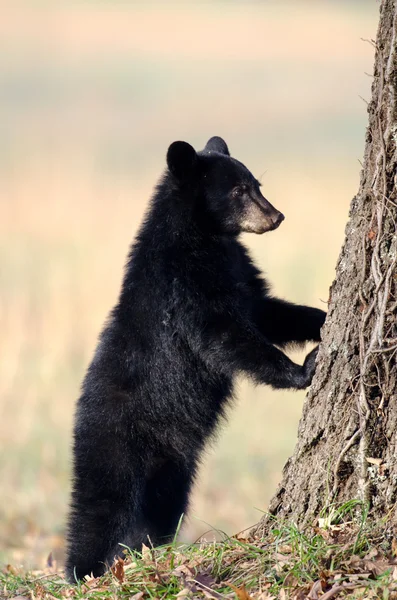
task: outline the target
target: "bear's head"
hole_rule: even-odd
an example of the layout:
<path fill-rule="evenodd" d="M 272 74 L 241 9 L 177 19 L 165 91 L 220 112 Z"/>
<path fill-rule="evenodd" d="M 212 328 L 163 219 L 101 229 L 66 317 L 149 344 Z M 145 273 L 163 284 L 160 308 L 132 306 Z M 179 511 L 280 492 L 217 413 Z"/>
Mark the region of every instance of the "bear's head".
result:
<path fill-rule="evenodd" d="M 270 204 L 260 191 L 260 184 L 250 171 L 240 162 L 230 156 L 228 148 L 223 139 L 219 137 L 212 137 L 202 151 L 198 152 L 188 143 L 180 141 L 175 142 L 169 147 L 167 155 L 167 163 L 170 174 L 176 184 L 188 194 L 196 196 L 204 204 L 201 208 L 213 221 L 219 231 L 223 233 L 236 234 L 243 232 L 263 233 L 277 228 L 284 219 L 283 214 Z"/>

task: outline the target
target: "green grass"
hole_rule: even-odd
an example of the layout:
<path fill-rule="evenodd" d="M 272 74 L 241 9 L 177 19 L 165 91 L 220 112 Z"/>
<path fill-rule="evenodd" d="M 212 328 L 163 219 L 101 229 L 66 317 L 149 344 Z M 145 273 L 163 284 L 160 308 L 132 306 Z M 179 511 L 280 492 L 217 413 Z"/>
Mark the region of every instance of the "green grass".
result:
<path fill-rule="evenodd" d="M 352 501 L 340 506 L 327 509 L 312 528 L 302 532 L 292 524 L 275 521 L 271 522 L 265 539 L 257 539 L 241 534 L 232 538 L 225 536 L 221 542 L 201 542 L 191 545 L 174 544 L 156 548 L 143 547 L 141 552 L 131 552 L 128 548 L 124 550 L 125 558 L 115 562 L 111 571 L 100 578 L 87 577 L 85 581 L 72 586 L 64 580 L 62 571 L 57 571 L 55 564 L 50 564 L 44 571 L 24 573 L 9 565 L 0 575 L 0 585 L 5 598 L 25 597 L 38 598 L 103 598 L 132 599 L 189 597 L 230 598 L 269 600 L 273 598 L 319 598 L 328 592 L 328 597 L 369 598 L 397 598 L 396 561 L 393 555 L 394 542 L 389 543 L 368 518 L 368 508 L 359 501 Z"/>

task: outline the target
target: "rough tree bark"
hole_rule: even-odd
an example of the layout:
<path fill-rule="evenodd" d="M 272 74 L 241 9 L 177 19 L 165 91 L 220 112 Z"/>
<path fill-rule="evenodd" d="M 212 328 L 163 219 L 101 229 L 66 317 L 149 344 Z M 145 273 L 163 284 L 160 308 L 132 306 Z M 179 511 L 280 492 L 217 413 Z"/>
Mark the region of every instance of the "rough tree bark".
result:
<path fill-rule="evenodd" d="M 338 261 L 335 280 L 331 288 L 328 315 L 323 330 L 315 377 L 303 409 L 295 452 L 284 468 L 283 480 L 270 504 L 269 513 L 303 525 L 311 523 L 323 507 L 334 501 L 340 503 L 354 498 L 369 502 L 373 518 L 386 517 L 393 524 L 397 524 L 397 334 L 396 316 L 397 312 L 397 192 L 396 187 L 397 143 L 397 0 L 383 0 L 380 9 L 380 20 L 375 47 L 375 63 L 363 168 L 358 194 L 352 201 L 344 245 Z M 260 535 L 266 528 L 266 515 L 254 532 Z"/>

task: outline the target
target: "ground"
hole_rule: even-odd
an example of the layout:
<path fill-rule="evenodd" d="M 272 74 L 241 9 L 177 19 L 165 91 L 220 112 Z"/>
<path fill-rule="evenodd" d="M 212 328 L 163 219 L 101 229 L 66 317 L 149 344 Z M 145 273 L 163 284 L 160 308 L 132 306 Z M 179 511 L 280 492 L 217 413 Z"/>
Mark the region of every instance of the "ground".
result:
<path fill-rule="evenodd" d="M 352 501 L 338 508 L 330 507 L 306 532 L 300 532 L 293 526 L 275 521 L 264 539 L 251 539 L 246 532 L 219 542 L 202 542 L 189 546 L 174 544 L 156 549 L 143 546 L 141 553 L 130 553 L 126 548 L 125 557 L 114 564 L 112 571 L 100 578 L 88 578 L 76 587 L 67 584 L 50 555 L 45 570 L 25 573 L 9 564 L 0 575 L 0 597 L 16 600 L 47 600 L 67 598 L 84 598 L 134 600 L 150 598 L 235 598 L 242 600 L 272 600 L 278 598 L 285 600 L 312 600 L 336 598 L 397 598 L 397 540 L 387 536 L 368 519 L 368 510 L 359 501 Z"/>

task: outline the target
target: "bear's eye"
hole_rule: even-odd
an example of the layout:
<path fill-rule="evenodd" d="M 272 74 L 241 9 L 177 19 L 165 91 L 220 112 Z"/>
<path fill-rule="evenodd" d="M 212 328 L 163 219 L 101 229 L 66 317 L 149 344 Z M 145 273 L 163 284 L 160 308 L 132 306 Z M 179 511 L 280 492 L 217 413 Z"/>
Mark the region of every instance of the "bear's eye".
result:
<path fill-rule="evenodd" d="M 245 185 L 241 185 L 234 188 L 232 193 L 234 197 L 240 197 L 244 195 L 248 188 L 249 187 Z"/>

